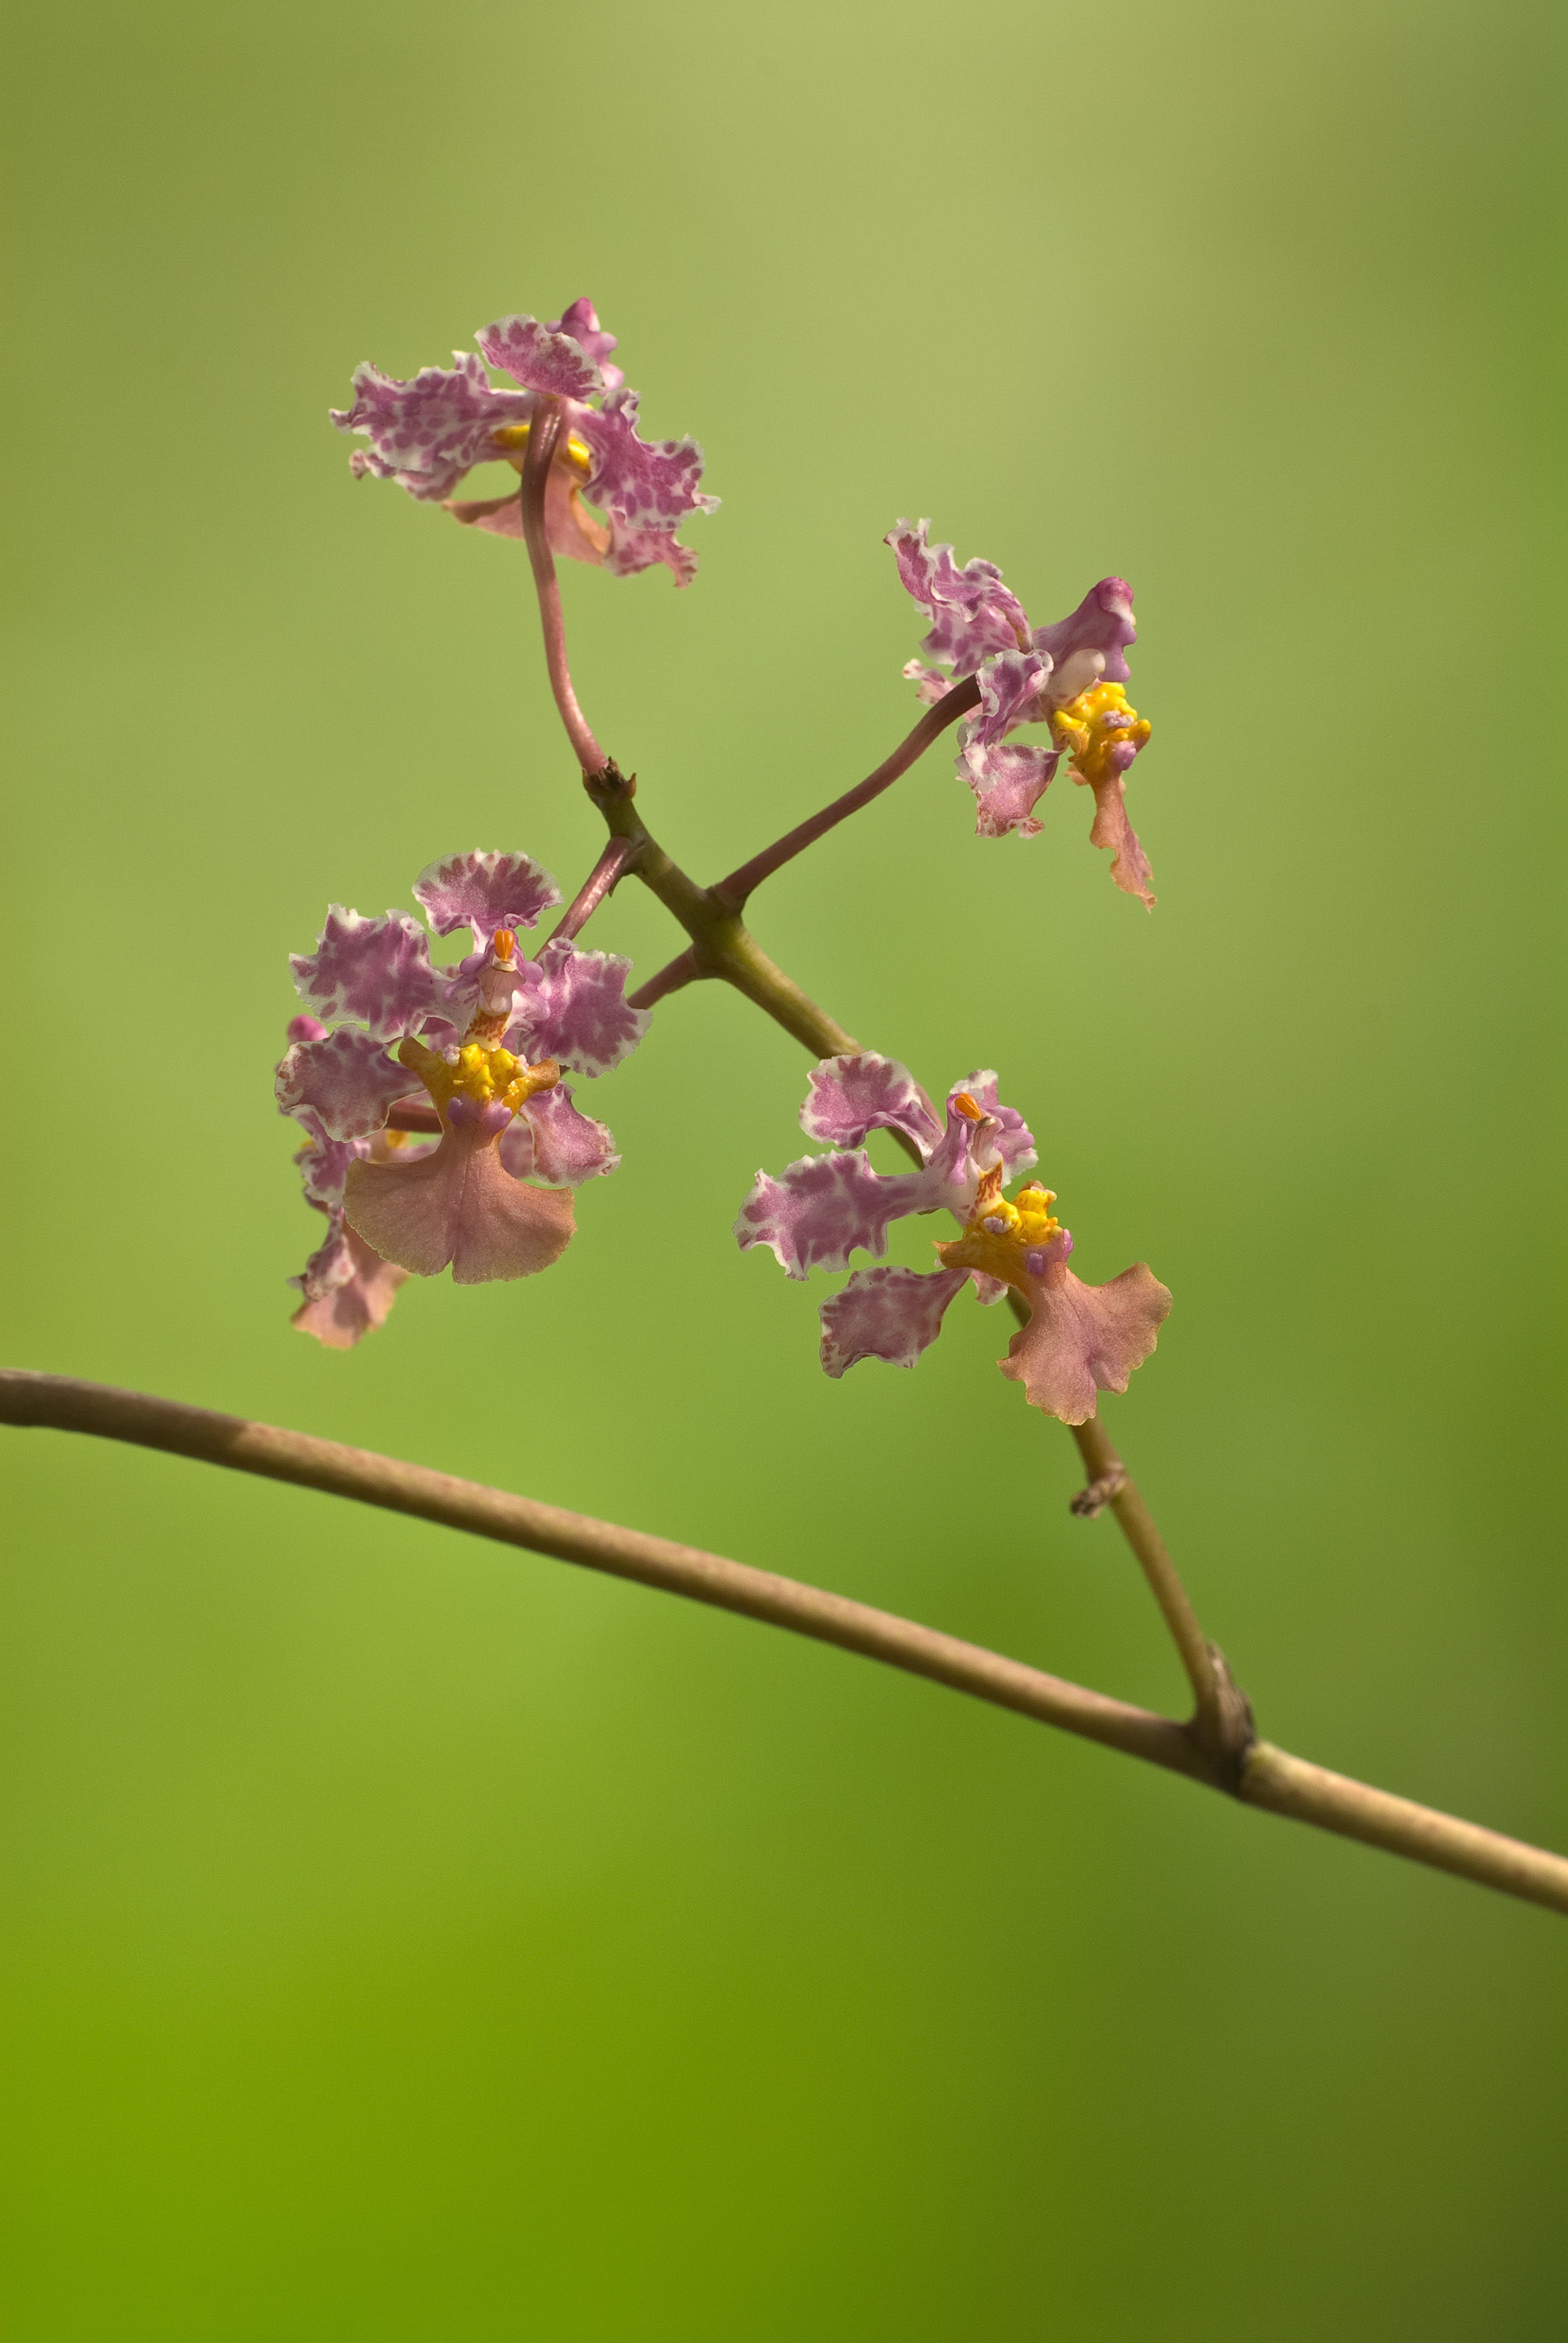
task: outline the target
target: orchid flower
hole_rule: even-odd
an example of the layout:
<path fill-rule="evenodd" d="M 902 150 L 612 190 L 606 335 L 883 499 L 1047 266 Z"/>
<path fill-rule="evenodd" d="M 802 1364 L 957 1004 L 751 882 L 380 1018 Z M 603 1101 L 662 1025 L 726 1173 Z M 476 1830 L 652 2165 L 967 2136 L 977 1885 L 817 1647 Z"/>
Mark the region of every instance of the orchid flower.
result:
<path fill-rule="evenodd" d="M 503 497 L 454 502 L 451 494 L 474 465 L 499 458 L 520 471 L 531 426 L 542 400 L 558 404 L 564 421 L 544 494 L 547 534 L 556 553 L 627 576 L 663 562 L 683 586 L 695 575 L 699 557 L 674 534 L 690 512 L 716 510 L 719 500 L 699 491 L 703 452 L 692 438 L 649 443 L 638 436 L 638 394 L 625 387 L 621 370 L 608 362 L 618 340 L 601 329 L 592 304 L 584 297 L 549 325 L 520 314 L 501 317 L 475 337 L 485 363 L 508 376 L 514 387 L 495 387 L 478 357 L 457 350 L 454 368 L 425 367 L 411 380 L 398 380 L 366 362 L 353 375 L 354 404 L 330 416 L 337 428 L 369 439 L 350 459 L 354 474 L 394 479 L 418 500 L 443 503 L 457 520 L 503 537 L 522 538 L 520 490 Z"/>
<path fill-rule="evenodd" d="M 338 1347 L 381 1322 L 407 1274 L 435 1275 L 449 1264 L 458 1283 L 524 1277 L 557 1260 L 575 1231 L 572 1189 L 619 1164 L 609 1131 L 578 1110 L 562 1068 L 594 1077 L 618 1063 L 640 1040 L 649 1020 L 624 997 L 629 960 L 551 939 L 531 960 L 518 951 L 517 932 L 561 899 L 551 879 L 526 855 L 472 852 L 429 865 L 412 890 L 437 936 L 469 928 L 476 949 L 453 967 L 431 963 L 427 933 L 407 912 L 368 918 L 333 905 L 314 954 L 293 956 L 294 981 L 314 1015 L 295 1019 L 276 1081 L 278 1104 L 307 1134 L 299 1158 L 307 1201 L 328 1216 L 328 1237 L 298 1282 L 306 1298 L 294 1323 Z"/>
<path fill-rule="evenodd" d="M 924 700 L 935 704 L 963 677 L 975 676 L 981 704 L 960 729 L 958 768 L 978 799 L 977 834 L 1035 836 L 1042 827 L 1033 809 L 1067 753 L 1074 780 L 1093 789 L 1096 808 L 1090 841 L 1111 850 L 1114 884 L 1152 907 L 1151 870 L 1125 810 L 1124 778 L 1152 728 L 1128 705 L 1123 687 L 1131 679 L 1123 652 L 1135 639 L 1130 586 L 1118 577 L 1101 579 L 1067 618 L 1032 630 L 1027 614 L 993 564 L 975 558 L 960 568 L 950 545 L 928 543 L 929 521 L 900 521 L 885 540 L 895 552 L 901 581 L 932 624 L 921 648 L 951 673 L 913 659 L 904 668 Z M 1027 723 L 1050 725 L 1050 745 L 1011 742 L 1010 734 Z"/>
<path fill-rule="evenodd" d="M 910 1367 L 937 1336 L 948 1307 L 968 1282 L 986 1304 L 1012 1290 L 1030 1310 L 1000 1366 L 1040 1409 L 1074 1425 L 1094 1414 L 1099 1390 L 1125 1391 L 1132 1371 L 1151 1353 L 1171 1296 L 1141 1262 L 1100 1288 L 1082 1283 L 1068 1267 L 1073 1239 L 1050 1212 L 1055 1194 L 1031 1181 L 1010 1202 L 1001 1192 L 1008 1180 L 1037 1161 L 1032 1136 L 1015 1111 L 999 1103 L 995 1073 L 976 1073 L 949 1093 L 942 1118 L 906 1067 L 870 1052 L 823 1061 L 815 1070 L 800 1120 L 809 1135 L 835 1142 L 829 1153 L 799 1158 L 777 1179 L 759 1173 L 735 1225 L 740 1247 L 768 1246 L 791 1277 L 804 1278 L 810 1269 L 844 1270 L 855 1250 L 883 1256 L 892 1220 L 946 1207 L 961 1225 L 960 1237 L 935 1244 L 942 1267 L 924 1273 L 891 1264 L 857 1271 L 820 1308 L 822 1367 L 835 1378 L 865 1356 Z M 873 1127 L 900 1131 L 918 1151 L 921 1168 L 907 1174 L 876 1174 L 861 1142 Z"/>

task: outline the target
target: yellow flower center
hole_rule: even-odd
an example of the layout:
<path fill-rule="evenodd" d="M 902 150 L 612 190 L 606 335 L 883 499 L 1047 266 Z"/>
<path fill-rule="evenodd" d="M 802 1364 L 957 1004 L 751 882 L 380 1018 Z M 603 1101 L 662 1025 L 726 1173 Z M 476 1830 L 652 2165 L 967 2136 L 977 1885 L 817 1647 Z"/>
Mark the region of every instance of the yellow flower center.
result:
<path fill-rule="evenodd" d="M 1124 690 L 1119 684 L 1101 682 L 1090 688 L 1050 717 L 1051 730 L 1059 746 L 1070 749 L 1076 779 L 1091 785 L 1113 779 L 1119 769 L 1110 753 L 1116 745 L 1129 742 L 1140 749 L 1150 739 L 1152 726 L 1128 705 Z"/>
<path fill-rule="evenodd" d="M 1061 1224 L 1050 1212 L 1057 1197 L 1037 1182 L 1027 1184 L 1011 1202 L 1000 1195 L 1002 1173 L 1000 1166 L 983 1177 L 971 1214 L 960 1238 L 936 1246 L 946 1268 L 976 1269 L 1027 1292 L 1027 1257 L 1031 1251 L 1050 1244 L 1061 1232 Z"/>
<path fill-rule="evenodd" d="M 591 468 L 591 452 L 587 444 L 576 433 L 568 434 L 558 446 L 555 461 L 565 464 L 586 480 Z M 508 458 L 526 449 L 530 433 L 530 422 L 525 422 L 499 427 L 491 436 L 498 449 Z"/>
<path fill-rule="evenodd" d="M 459 1048 L 455 1063 L 411 1038 L 401 1042 L 398 1061 L 417 1076 L 444 1120 L 451 1101 L 461 1095 L 481 1108 L 497 1102 L 514 1114 L 530 1096 L 553 1087 L 559 1080 L 559 1069 L 552 1060 L 531 1067 L 503 1047 L 489 1048 L 469 1041 Z"/>

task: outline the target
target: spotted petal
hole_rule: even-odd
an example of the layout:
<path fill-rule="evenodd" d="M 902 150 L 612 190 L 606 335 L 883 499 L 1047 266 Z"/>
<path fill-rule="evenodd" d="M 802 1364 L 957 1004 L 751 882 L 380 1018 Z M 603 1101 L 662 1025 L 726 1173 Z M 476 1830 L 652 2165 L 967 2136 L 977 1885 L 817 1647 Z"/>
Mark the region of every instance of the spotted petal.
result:
<path fill-rule="evenodd" d="M 699 490 L 704 460 L 701 448 L 693 438 L 646 442 L 637 430 L 640 395 L 624 387 L 606 398 L 601 408 L 578 417 L 575 426 L 593 453 L 588 494 L 629 529 L 674 530 L 689 514 L 717 510 L 719 500 Z"/>
<path fill-rule="evenodd" d="M 305 1200 L 325 1210 L 340 1203 L 349 1165 L 366 1153 L 369 1142 L 367 1138 L 347 1141 L 331 1139 L 308 1109 L 297 1116 L 311 1134 L 294 1158 L 301 1175 Z"/>
<path fill-rule="evenodd" d="M 604 556 L 603 566 L 611 575 L 630 576 L 661 564 L 670 569 L 678 588 L 690 585 L 700 565 L 697 551 L 681 544 L 669 530 L 659 528 L 630 528 L 612 516 L 608 548 Z"/>
<path fill-rule="evenodd" d="M 455 855 L 427 865 L 411 890 L 436 934 L 446 936 L 468 924 L 478 950 L 488 948 L 496 929 L 534 928 L 542 911 L 561 901 L 560 891 L 548 873 L 526 854 L 477 851 Z"/>
<path fill-rule="evenodd" d="M 427 1017 L 446 1001 L 446 982 L 429 963 L 427 937 L 409 914 L 391 911 L 373 919 L 335 904 L 330 908 L 314 955 L 290 955 L 295 984 L 302 998 L 326 1020 L 354 1017 L 383 1041 L 417 1031 Z"/>
<path fill-rule="evenodd" d="M 547 327 L 531 316 L 513 314 L 498 320 L 474 337 L 486 361 L 532 391 L 580 400 L 604 388 L 604 378 L 598 365 L 571 334 Z"/>
<path fill-rule="evenodd" d="M 650 1013 L 628 1007 L 624 993 L 632 962 L 620 955 L 578 950 L 568 941 L 547 942 L 535 960 L 522 964 L 523 990 L 518 1008 L 518 1046 L 532 1063 L 548 1058 L 592 1077 L 606 1072 L 629 1054 L 647 1031 Z"/>
<path fill-rule="evenodd" d="M 791 1278 L 803 1279 L 812 1268 L 839 1271 L 848 1267 L 850 1253 L 858 1248 L 879 1257 L 886 1252 L 888 1227 L 892 1220 L 920 1207 L 926 1183 L 923 1172 L 903 1177 L 877 1175 L 863 1149 L 798 1159 L 777 1179 L 759 1172 L 733 1229 L 740 1250 L 768 1246 Z"/>
<path fill-rule="evenodd" d="M 434 1154 L 414 1162 L 357 1163 L 347 1174 L 344 1209 L 346 1220 L 381 1256 L 418 1275 L 436 1275 L 450 1262 L 455 1282 L 466 1283 L 519 1278 L 547 1267 L 564 1251 L 575 1227 L 571 1195 L 566 1190 L 537 1188 L 514 1179 L 498 1161 L 495 1139 L 472 1125 L 447 1130 Z"/>
<path fill-rule="evenodd" d="M 916 658 L 907 662 L 902 670 L 904 677 L 916 684 L 918 697 L 928 705 L 935 705 L 951 689 L 955 679 L 936 668 L 929 667 Z"/>
<path fill-rule="evenodd" d="M 391 377 L 367 363 L 353 376 L 354 400 L 349 409 L 331 412 L 330 420 L 342 431 L 368 437 L 370 449 L 356 451 L 352 466 L 357 473 L 394 479 L 419 500 L 444 499 L 474 465 L 496 455 L 493 432 L 527 417 L 534 402 L 518 392 L 493 390 L 483 367 L 472 353 L 457 352 L 455 368 L 425 367 L 410 381 Z"/>
<path fill-rule="evenodd" d="M 568 308 L 560 318 L 549 323 L 547 331 L 570 337 L 591 361 L 598 366 L 607 394 L 618 388 L 625 378 L 621 369 L 608 363 L 609 356 L 618 347 L 618 337 L 601 329 L 595 308 L 587 297 L 581 297 Z"/>
<path fill-rule="evenodd" d="M 893 548 L 902 583 L 933 624 L 921 647 L 934 659 L 952 665 L 956 677 L 973 672 L 988 656 L 1028 644 L 1029 618 L 1020 603 L 1001 582 L 1001 571 L 990 562 L 976 558 L 960 568 L 951 544 L 930 545 L 928 540 L 929 519 L 914 524 L 901 519 L 884 540 Z"/>
<path fill-rule="evenodd" d="M 855 1272 L 841 1290 L 821 1305 L 821 1363 L 828 1374 L 837 1379 L 860 1359 L 873 1356 L 910 1369 L 939 1332 L 945 1311 L 968 1280 L 964 1271 L 920 1273 L 900 1266 L 886 1265 Z"/>
<path fill-rule="evenodd" d="M 571 1087 L 563 1082 L 528 1100 L 500 1141 L 500 1159 L 505 1169 L 518 1180 L 532 1175 L 554 1186 L 575 1188 L 589 1178 L 615 1172 L 621 1160 L 608 1127 L 577 1110 Z"/>
<path fill-rule="evenodd" d="M 385 1124 L 389 1106 L 409 1090 L 409 1076 L 369 1033 L 352 1028 L 338 1028 L 319 1040 L 298 1042 L 290 1047 L 276 1071 L 276 1093 L 280 1110 L 308 1122 L 312 1118 L 327 1139 L 346 1141 L 367 1138 Z"/>
<path fill-rule="evenodd" d="M 1067 1266 L 1064 1250 L 1052 1246 L 1052 1258 L 1043 1275 L 1028 1280 L 1032 1315 L 1014 1337 L 1000 1370 L 1022 1384 L 1030 1403 L 1069 1424 L 1081 1423 L 1095 1413 L 1098 1391 L 1125 1392 L 1131 1373 L 1154 1351 L 1159 1329 L 1171 1306 L 1171 1294 L 1141 1262 L 1099 1288 L 1081 1282 Z"/>
<path fill-rule="evenodd" d="M 977 835 L 999 838 L 1015 828 L 1023 837 L 1037 834 L 1042 826 L 1031 810 L 1055 774 L 1061 752 L 1058 748 L 1009 742 L 1005 736 L 1019 725 L 1037 719 L 1042 712 L 1040 696 L 1050 675 L 1049 663 L 1035 653 L 1013 651 L 990 658 L 978 670 L 981 707 L 961 729 L 958 768 L 977 796 Z"/>
<path fill-rule="evenodd" d="M 924 1161 L 942 1134 L 942 1126 L 929 1098 L 905 1066 L 878 1053 L 867 1051 L 824 1060 L 811 1072 L 808 1097 L 799 1115 L 801 1126 L 809 1137 L 845 1148 L 858 1145 L 873 1128 L 902 1130 L 915 1141 Z"/>

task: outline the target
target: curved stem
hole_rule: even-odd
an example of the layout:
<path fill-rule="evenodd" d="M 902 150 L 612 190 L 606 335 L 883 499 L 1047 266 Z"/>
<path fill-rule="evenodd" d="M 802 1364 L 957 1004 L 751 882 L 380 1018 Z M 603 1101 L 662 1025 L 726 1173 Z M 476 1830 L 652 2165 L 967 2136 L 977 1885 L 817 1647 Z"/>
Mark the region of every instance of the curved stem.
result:
<path fill-rule="evenodd" d="M 1145 1502 L 1097 1416 L 1070 1428 L 1091 1483 L 1107 1481 L 1115 1483 L 1108 1501 L 1153 1594 L 1188 1675 L 1195 1701 L 1194 1729 L 1210 1748 L 1239 1758 L 1253 1739 L 1250 1709 L 1233 1684 L 1220 1655 L 1204 1635 L 1190 1599 Z"/>
<path fill-rule="evenodd" d="M 574 940 L 592 914 L 635 862 L 638 850 L 634 841 L 624 838 L 611 838 L 582 886 L 547 940 L 550 942 Z"/>
<path fill-rule="evenodd" d="M 941 699 L 930 707 L 896 750 L 864 780 L 796 827 L 717 883 L 711 891 L 716 900 L 739 913 L 756 887 L 847 818 L 873 800 L 906 772 L 949 726 L 980 703 L 979 681 L 970 676 L 956 683 Z"/>
<path fill-rule="evenodd" d="M 699 977 L 694 948 L 689 947 L 666 964 L 635 991 L 627 996 L 628 1006 L 638 1010 L 648 1009 Z"/>
<path fill-rule="evenodd" d="M 537 589 L 550 687 L 567 734 L 584 774 L 598 774 L 608 761 L 578 703 L 567 659 L 564 622 L 554 558 L 548 542 L 545 510 L 546 488 L 564 420 L 558 398 L 541 397 L 533 416 L 523 463 L 520 505 L 522 526 Z"/>
<path fill-rule="evenodd" d="M 366 1451 L 169 1401 L 65 1377 L 0 1370 L 0 1422 L 110 1437 L 370 1503 L 589 1567 L 799 1633 L 937 1682 L 1239 1795 L 1240 1799 L 1568 1914 L 1568 1859 L 1332 1773 L 1264 1744 L 1253 1744 L 1238 1775 L 1189 1727 L 923 1625 L 824 1590 L 697 1549 Z"/>

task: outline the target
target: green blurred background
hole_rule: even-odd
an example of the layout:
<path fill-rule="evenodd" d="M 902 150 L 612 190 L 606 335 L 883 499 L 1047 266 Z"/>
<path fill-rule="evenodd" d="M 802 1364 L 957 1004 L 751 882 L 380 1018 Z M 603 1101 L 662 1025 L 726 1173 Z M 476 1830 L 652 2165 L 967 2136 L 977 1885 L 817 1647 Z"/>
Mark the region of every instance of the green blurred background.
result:
<path fill-rule="evenodd" d="M 573 887 L 598 842 L 549 711 L 518 553 L 350 477 L 324 415 L 362 357 L 407 374 L 502 311 L 596 298 L 658 433 L 696 431 L 725 509 L 695 528 L 699 580 L 566 578 L 580 692 L 666 843 L 710 878 L 874 764 L 910 722 L 911 617 L 879 538 L 901 512 L 996 560 L 1041 619 L 1116 569 L 1138 590 L 1134 699 L 1156 728 L 1131 795 L 1163 900 L 1152 919 L 1110 887 L 1081 792 L 1053 790 L 1037 842 L 979 843 L 945 749 L 756 901 L 761 939 L 848 1027 L 938 1084 L 991 1062 L 1033 1124 L 1091 1277 L 1147 1257 L 1178 1297 L 1157 1357 L 1107 1413 L 1271 1738 L 1524 1835 L 1568 1844 L 1568 1606 L 1554 1551 L 1553 1106 L 1554 714 L 1540 683 L 1555 49 L 1529 5 L 1339 5 L 791 8 L 143 6 L 89 5 L 14 19 L 11 57 L 11 1138 L 5 1355 L 313 1429 L 691 1540 L 854 1593 L 1155 1704 L 1180 1701 L 1177 1672 L 1115 1529 L 1069 1519 L 1076 1454 L 993 1371 L 1005 1325 L 966 1308 L 918 1372 L 819 1375 L 812 1293 L 729 1237 L 750 1175 L 798 1153 L 803 1054 L 717 987 L 668 1002 L 639 1055 L 591 1093 L 625 1150 L 561 1266 L 527 1287 L 406 1289 L 386 1332 L 346 1357 L 292 1334 L 285 1280 L 315 1240 L 269 1095 L 289 981 L 330 898 L 380 910 L 441 851 L 524 845 Z M 5 1433 L 10 2334 L 23 2338 L 1547 2338 L 1563 2335 L 1564 1930 L 1553 1916 L 1268 1818 L 930 1687 L 762 1629 L 428 1528 L 124 1449 Z M 651 971 L 678 940 L 657 905 L 628 890 L 594 931 Z"/>

